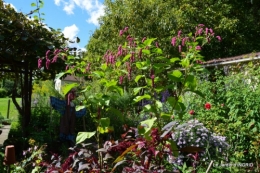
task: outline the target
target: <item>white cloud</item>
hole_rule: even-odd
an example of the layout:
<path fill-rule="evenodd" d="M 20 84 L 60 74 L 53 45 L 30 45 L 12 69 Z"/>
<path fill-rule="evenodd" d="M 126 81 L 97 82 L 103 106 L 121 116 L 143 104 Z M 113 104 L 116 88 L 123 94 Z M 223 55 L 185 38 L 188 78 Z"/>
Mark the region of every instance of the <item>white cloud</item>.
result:
<path fill-rule="evenodd" d="M 73 9 L 74 11 L 75 5 L 72 0 L 71 2 L 70 0 L 70 2 L 65 2 L 64 4 L 64 8 L 63 9 L 66 13 L 70 15 L 70 14 L 74 14 Z"/>
<path fill-rule="evenodd" d="M 90 17 L 86 20 L 87 22 L 92 23 L 95 25 L 98 25 L 98 18 L 103 15 L 104 15 L 104 5 L 100 2 L 97 0 L 54 0 L 54 1 L 56 5 L 60 5 L 62 2 L 63 8 L 63 9 L 66 13 L 70 15 L 70 14 L 74 14 L 75 7 L 78 7 L 84 10 L 88 13 Z"/>
<path fill-rule="evenodd" d="M 62 31 L 65 37 L 73 41 L 76 37 L 79 31 L 78 27 L 74 24 L 73 25 L 65 27 L 63 31 Z"/>
<path fill-rule="evenodd" d="M 59 6 L 61 1 L 62 0 L 54 0 L 55 4 L 55 5 Z"/>
<path fill-rule="evenodd" d="M 86 51 L 86 49 L 84 48 L 80 48 L 79 44 L 77 43 L 76 42 L 76 38 L 78 33 L 79 33 L 79 31 L 78 27 L 74 24 L 73 25 L 65 27 L 63 31 L 62 31 L 65 37 L 69 39 L 70 41 L 75 42 L 75 43 L 67 42 L 69 43 L 67 43 L 69 47 L 76 47 L 77 49 L 81 49 L 82 51 Z"/>
<path fill-rule="evenodd" d="M 4 1 L 4 5 L 10 5 L 16 12 L 17 10 L 16 8 L 13 4 L 9 3 L 5 3 Z"/>

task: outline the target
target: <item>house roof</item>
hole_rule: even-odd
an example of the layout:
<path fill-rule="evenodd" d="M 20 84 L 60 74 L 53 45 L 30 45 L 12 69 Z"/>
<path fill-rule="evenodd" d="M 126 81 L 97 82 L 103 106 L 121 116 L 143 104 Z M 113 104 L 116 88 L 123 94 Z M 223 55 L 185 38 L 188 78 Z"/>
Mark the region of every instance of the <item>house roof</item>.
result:
<path fill-rule="evenodd" d="M 233 64 L 241 62 L 245 62 L 249 61 L 260 60 L 260 52 L 258 52 L 256 53 L 244 54 L 242 55 L 231 57 L 215 59 L 204 62 L 203 63 L 205 67 L 215 66 L 219 66 L 223 65 L 222 66 L 230 64 Z"/>
<path fill-rule="evenodd" d="M 67 75 L 66 77 L 61 80 L 63 81 L 67 81 L 74 82 L 78 82 L 82 81 L 82 78 L 71 75 Z"/>

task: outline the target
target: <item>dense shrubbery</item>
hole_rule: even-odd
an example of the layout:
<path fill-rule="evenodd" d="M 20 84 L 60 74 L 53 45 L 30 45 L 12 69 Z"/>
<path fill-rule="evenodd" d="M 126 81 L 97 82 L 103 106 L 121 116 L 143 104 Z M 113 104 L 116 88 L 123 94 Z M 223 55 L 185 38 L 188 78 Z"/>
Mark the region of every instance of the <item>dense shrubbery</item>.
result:
<path fill-rule="evenodd" d="M 217 133 L 227 137 L 227 142 L 231 145 L 227 153 L 227 160 L 224 162 L 233 163 L 253 163 L 255 170 L 259 169 L 260 154 L 259 149 L 260 135 L 259 137 L 260 123 L 259 109 L 260 101 L 259 96 L 260 92 L 260 88 L 258 84 L 259 78 L 259 65 L 257 62 L 254 66 L 250 63 L 247 65 L 237 65 L 241 68 L 235 68 L 231 66 L 228 68 L 215 70 L 215 72 L 207 78 L 208 80 L 202 78 L 200 86 L 202 93 L 206 96 L 204 98 L 193 97 L 190 95 L 186 97 L 189 98 L 188 104 L 190 109 L 194 111 L 194 116 L 206 125 L 210 129 L 211 129 Z M 205 99 L 211 103 L 212 107 L 210 110 L 206 111 L 201 108 Z M 233 172 L 241 172 L 241 168 L 233 167 L 229 169 Z M 212 76 L 214 77 L 214 81 L 210 81 Z"/>
<path fill-rule="evenodd" d="M 7 96 L 7 92 L 4 88 L 0 88 L 0 98 L 3 98 Z"/>

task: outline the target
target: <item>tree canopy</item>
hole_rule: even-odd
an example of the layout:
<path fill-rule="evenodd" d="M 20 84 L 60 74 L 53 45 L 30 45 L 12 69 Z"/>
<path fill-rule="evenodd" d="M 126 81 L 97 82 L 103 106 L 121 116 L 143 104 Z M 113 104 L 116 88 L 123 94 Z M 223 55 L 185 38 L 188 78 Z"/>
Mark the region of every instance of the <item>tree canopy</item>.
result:
<path fill-rule="evenodd" d="M 17 12 L 9 5 L 0 0 L 0 40 L 0 61 L 1 63 L 0 70 L 10 72 L 14 72 L 16 67 L 20 68 L 19 67 L 23 64 L 28 63 L 29 67 L 33 70 L 35 75 L 39 77 L 49 78 L 51 73 L 52 75 L 56 72 L 44 73 L 44 71 L 39 71 L 37 64 L 38 59 L 45 56 L 46 51 L 49 49 L 51 50 L 63 47 L 66 40 L 61 32 L 48 27 L 41 22 L 39 8 L 43 6 L 43 1 L 39 1 L 38 8 L 27 15 Z M 34 13 L 39 13 L 39 15 L 35 15 L 32 19 L 30 16 Z M 51 69 L 57 69 L 61 65 L 60 64 L 55 66 L 57 67 Z M 32 3 L 32 7 L 36 5 L 35 3 Z M 18 71 L 23 69 L 21 67 Z"/>
<path fill-rule="evenodd" d="M 205 46 L 202 50 L 202 55 L 205 56 L 206 60 L 232 56 L 248 53 L 260 50 L 260 43 L 256 40 L 260 35 L 260 1 L 254 1 L 246 0 L 242 1 L 226 0 L 207 0 L 203 1 L 195 0 L 151 0 L 147 1 L 141 0 L 105 0 L 105 15 L 100 20 L 100 28 L 95 31 L 86 47 L 90 55 L 103 55 L 107 49 L 116 49 L 121 38 L 119 36 L 119 31 L 128 26 L 128 34 L 134 37 L 142 38 L 144 37 L 157 38 L 159 45 L 163 48 L 165 53 L 172 56 L 176 53 L 170 44 L 173 36 L 177 34 L 179 30 L 181 30 L 186 33 L 192 31 L 199 24 L 204 24 L 209 27 L 214 29 L 216 36 L 220 35 L 222 39 L 222 43 L 220 44 L 216 41 L 209 46 Z"/>
<path fill-rule="evenodd" d="M 50 78 L 54 78 L 55 76 L 60 70 L 65 68 L 65 64 L 57 62 L 56 61 L 56 59 L 49 59 L 50 53 L 55 53 L 66 50 L 66 40 L 61 32 L 46 26 L 42 21 L 40 9 L 44 4 L 42 0 L 38 0 L 30 5 L 36 9 L 30 12 L 26 15 L 22 13 L 17 12 L 9 5 L 0 0 L 0 70 L 4 78 L 6 78 L 7 74 L 11 74 L 15 82 L 12 91 L 12 100 L 16 107 L 19 113 L 23 118 L 22 124 L 24 135 L 27 136 L 26 128 L 29 125 L 31 112 L 31 102 L 32 80 L 38 78 L 45 79 Z M 21 105 L 17 103 L 16 98 L 15 100 L 18 84 L 20 83 L 21 94 L 22 100 Z M 56 62 L 51 65 L 53 67 L 48 70 L 49 67 L 52 62 Z M 31 18 L 31 15 L 36 13 L 36 15 Z M 42 62 L 44 58 L 45 62 Z"/>

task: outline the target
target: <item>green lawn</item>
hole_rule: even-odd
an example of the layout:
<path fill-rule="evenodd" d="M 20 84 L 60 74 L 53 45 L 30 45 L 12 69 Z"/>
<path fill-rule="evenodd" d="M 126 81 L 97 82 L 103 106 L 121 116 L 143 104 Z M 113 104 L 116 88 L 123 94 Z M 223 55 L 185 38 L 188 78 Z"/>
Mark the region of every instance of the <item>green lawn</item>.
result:
<path fill-rule="evenodd" d="M 5 118 L 7 118 L 8 101 L 10 99 L 10 104 L 9 119 L 11 119 L 15 121 L 18 120 L 18 115 L 19 115 L 17 110 L 16 109 L 15 105 L 13 103 L 11 98 L 4 98 L 0 98 L 0 115 L 1 115 Z M 17 101 L 19 105 L 20 103 L 21 98 L 17 98 Z"/>

